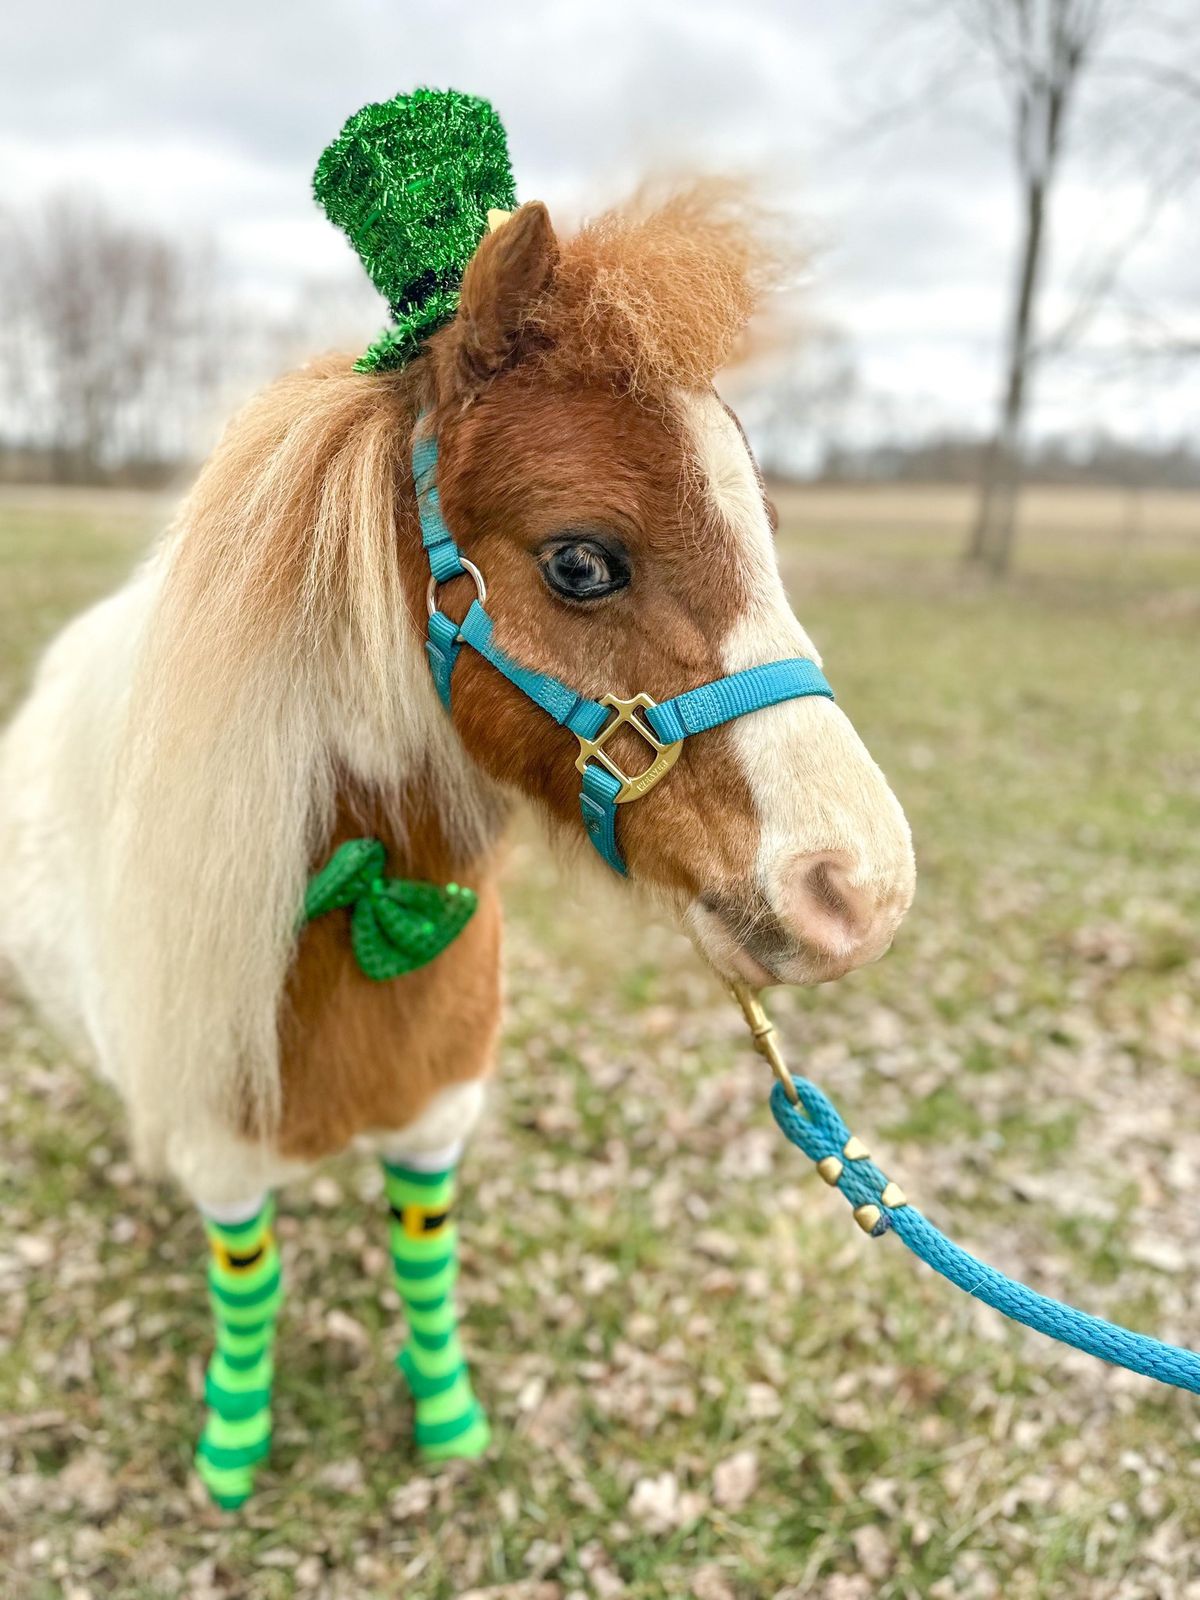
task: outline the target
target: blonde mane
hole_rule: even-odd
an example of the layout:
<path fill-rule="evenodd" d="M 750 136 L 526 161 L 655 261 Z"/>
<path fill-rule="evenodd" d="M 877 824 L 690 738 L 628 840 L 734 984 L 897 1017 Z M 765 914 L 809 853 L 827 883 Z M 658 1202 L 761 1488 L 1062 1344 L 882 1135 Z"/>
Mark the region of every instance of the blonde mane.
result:
<path fill-rule="evenodd" d="M 274 384 L 232 421 L 158 554 L 162 579 L 133 682 L 116 780 L 116 831 L 106 884 L 111 913 L 105 975 L 139 1148 L 154 1159 L 170 1131 L 197 1117 L 238 1109 L 243 1125 L 268 1135 L 279 1114 L 278 1009 L 311 858 L 329 832 L 339 773 L 393 789 L 420 773 L 435 739 L 450 747 L 402 586 L 395 545 L 412 498 L 407 461 L 415 408 L 414 377 L 356 375 L 347 358 L 328 358 Z M 454 812 L 467 827 L 478 808 L 464 757 Z"/>

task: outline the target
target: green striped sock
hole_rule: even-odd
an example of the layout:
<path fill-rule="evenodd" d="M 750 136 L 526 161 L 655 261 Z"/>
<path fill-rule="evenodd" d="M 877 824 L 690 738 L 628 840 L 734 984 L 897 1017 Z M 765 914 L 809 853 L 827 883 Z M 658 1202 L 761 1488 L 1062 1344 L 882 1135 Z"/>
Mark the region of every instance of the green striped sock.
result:
<path fill-rule="evenodd" d="M 205 1395 L 208 1410 L 196 1455 L 196 1467 L 214 1502 L 227 1511 L 241 1506 L 252 1491 L 257 1465 L 269 1452 L 271 1433 L 271 1400 L 275 1322 L 282 1300 L 281 1264 L 272 1229 L 275 1205 L 269 1199 L 255 1217 L 232 1225 L 204 1217 L 211 1253 L 208 1271 L 209 1296 L 216 1327 L 216 1347 L 207 1369 Z"/>
<path fill-rule="evenodd" d="M 474 1393 L 459 1341 L 453 1291 L 457 1272 L 457 1227 L 449 1217 L 454 1197 L 455 1169 L 431 1173 L 385 1162 L 385 1189 L 391 1211 L 390 1240 L 397 1285 L 409 1324 L 409 1340 L 396 1360 L 416 1401 L 415 1437 L 419 1452 L 428 1459 L 474 1458 L 483 1454 L 491 1439 L 487 1419 Z"/>

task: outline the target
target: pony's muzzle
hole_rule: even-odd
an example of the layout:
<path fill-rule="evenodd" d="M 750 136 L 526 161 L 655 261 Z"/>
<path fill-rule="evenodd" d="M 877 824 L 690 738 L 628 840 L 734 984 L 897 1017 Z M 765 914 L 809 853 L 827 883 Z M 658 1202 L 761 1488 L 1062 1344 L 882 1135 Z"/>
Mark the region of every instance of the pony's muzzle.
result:
<path fill-rule="evenodd" d="M 787 966 L 798 962 L 810 972 L 807 981 L 828 981 L 879 958 L 887 950 L 911 899 L 911 882 L 864 874 L 848 851 L 821 850 L 797 854 L 779 871 L 773 909 L 777 922 L 795 952 Z"/>

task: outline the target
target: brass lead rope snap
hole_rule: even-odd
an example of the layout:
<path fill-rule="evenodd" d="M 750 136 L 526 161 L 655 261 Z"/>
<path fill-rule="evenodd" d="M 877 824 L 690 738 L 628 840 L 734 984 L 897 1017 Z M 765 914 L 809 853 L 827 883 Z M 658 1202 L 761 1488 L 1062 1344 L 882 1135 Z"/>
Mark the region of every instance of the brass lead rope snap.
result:
<path fill-rule="evenodd" d="M 739 1006 L 751 1035 L 755 1050 L 767 1061 L 792 1105 L 800 1106 L 799 1096 L 779 1050 L 775 1030 L 765 1011 L 757 993 L 741 982 L 733 981 L 730 985 L 731 991 Z"/>

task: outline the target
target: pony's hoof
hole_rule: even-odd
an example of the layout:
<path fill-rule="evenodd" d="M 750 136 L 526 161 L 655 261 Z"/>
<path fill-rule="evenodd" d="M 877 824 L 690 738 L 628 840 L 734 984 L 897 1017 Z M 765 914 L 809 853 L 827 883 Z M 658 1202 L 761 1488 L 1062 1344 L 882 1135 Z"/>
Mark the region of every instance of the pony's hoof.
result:
<path fill-rule="evenodd" d="M 417 1449 L 423 1461 L 433 1463 L 454 1460 L 474 1460 L 484 1456 L 491 1442 L 490 1425 L 482 1408 L 476 1401 L 462 1426 L 450 1436 L 443 1435 L 444 1424 L 424 1424 L 418 1419 L 415 1431 Z"/>
<path fill-rule="evenodd" d="M 224 1512 L 236 1512 L 249 1500 L 254 1487 L 253 1478 L 247 1468 L 217 1469 L 202 1455 L 198 1453 L 194 1460 L 195 1469 L 213 1505 Z"/>
<path fill-rule="evenodd" d="M 223 1511 L 236 1511 L 250 1498 L 255 1484 L 255 1470 L 259 1462 L 265 1458 L 269 1448 L 269 1435 L 253 1447 L 235 1450 L 214 1445 L 207 1429 L 197 1449 L 194 1461 L 195 1468 L 213 1503 Z"/>

